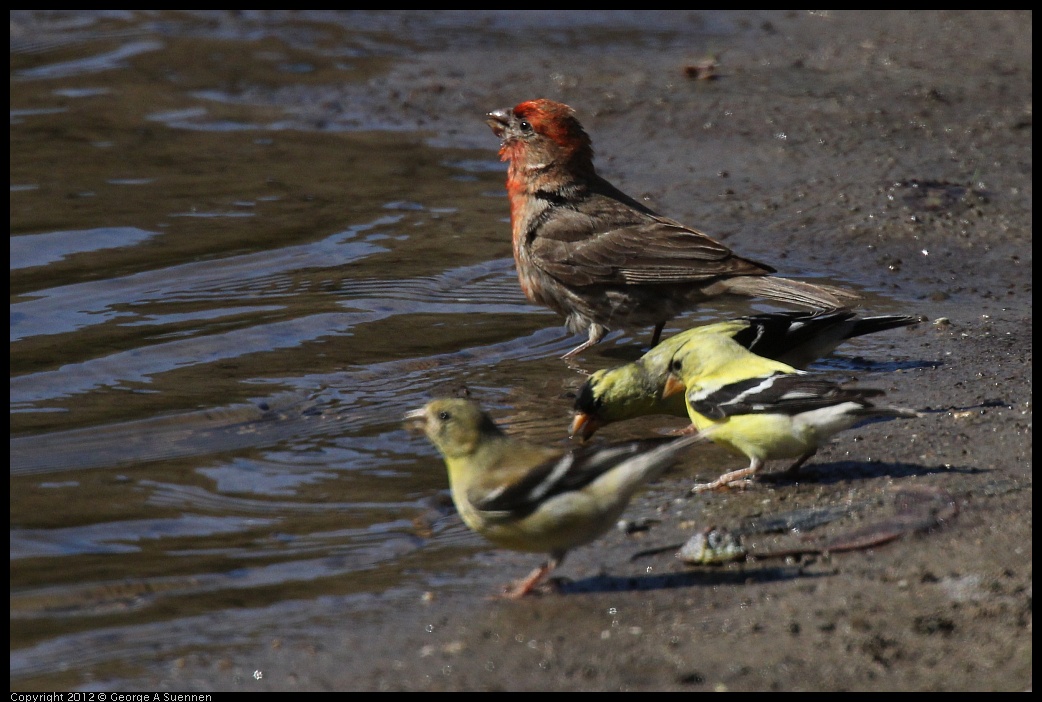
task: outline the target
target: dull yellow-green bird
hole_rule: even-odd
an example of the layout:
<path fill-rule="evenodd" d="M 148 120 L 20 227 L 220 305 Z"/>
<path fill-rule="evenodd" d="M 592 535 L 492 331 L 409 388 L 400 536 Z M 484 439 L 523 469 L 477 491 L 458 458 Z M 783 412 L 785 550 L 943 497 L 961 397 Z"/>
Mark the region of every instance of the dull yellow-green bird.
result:
<path fill-rule="evenodd" d="M 496 545 L 513 550 L 549 554 L 549 559 L 526 577 L 505 588 L 505 597 L 518 598 L 530 592 L 562 561 L 569 550 L 598 538 L 615 524 L 638 489 L 664 472 L 683 449 L 700 438 L 696 436 L 652 439 L 568 450 L 539 445 L 505 434 L 476 402 L 462 399 L 439 399 L 405 415 L 408 421 L 418 423 L 445 460 L 453 500 L 464 523 Z"/>

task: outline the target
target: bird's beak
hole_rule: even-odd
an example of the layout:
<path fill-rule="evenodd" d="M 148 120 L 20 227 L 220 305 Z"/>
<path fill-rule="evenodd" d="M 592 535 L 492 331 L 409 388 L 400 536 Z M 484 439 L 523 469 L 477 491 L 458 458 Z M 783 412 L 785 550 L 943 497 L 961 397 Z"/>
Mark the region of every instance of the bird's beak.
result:
<path fill-rule="evenodd" d="M 507 109 L 498 109 L 486 114 L 486 121 L 497 137 L 502 138 L 509 122 L 511 112 Z"/>
<path fill-rule="evenodd" d="M 590 414 L 580 412 L 575 415 L 572 423 L 569 437 L 574 438 L 578 436 L 580 440 L 584 442 L 590 438 L 602 424 Z"/>
<path fill-rule="evenodd" d="M 427 416 L 424 408 L 420 408 L 406 413 L 403 418 L 406 430 L 412 433 L 424 433 L 426 429 Z"/>
<path fill-rule="evenodd" d="M 683 392 L 686 390 L 686 386 L 674 373 L 669 373 L 663 388 L 662 395 L 662 399 L 667 398 L 679 392 Z"/>

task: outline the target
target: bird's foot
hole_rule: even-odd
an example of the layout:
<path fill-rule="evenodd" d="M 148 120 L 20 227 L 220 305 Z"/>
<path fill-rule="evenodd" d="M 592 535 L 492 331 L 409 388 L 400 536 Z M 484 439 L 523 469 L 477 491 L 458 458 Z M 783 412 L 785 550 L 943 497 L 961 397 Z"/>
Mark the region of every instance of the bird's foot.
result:
<path fill-rule="evenodd" d="M 562 360 L 564 360 L 566 365 L 570 370 L 574 371 L 583 376 L 588 377 L 592 375 L 592 371 L 588 370 L 580 365 L 579 363 L 571 358 L 562 355 Z"/>
<path fill-rule="evenodd" d="M 691 490 L 691 494 L 699 494 L 704 492 L 717 491 L 722 492 L 733 489 L 746 489 L 752 485 L 754 481 L 750 479 L 741 479 L 726 481 L 718 479 L 709 483 L 703 483 L 695 484 Z"/>
<path fill-rule="evenodd" d="M 726 473 L 710 483 L 697 484 L 692 488 L 691 492 L 696 494 L 698 493 L 718 490 L 737 489 L 747 489 L 752 483 L 751 476 L 755 475 L 763 465 L 761 464 L 756 465 Z"/>
<path fill-rule="evenodd" d="M 492 597 L 489 599 L 519 599 L 535 591 L 547 575 L 552 571 L 556 564 L 548 562 L 533 570 L 529 575 L 522 579 L 508 584 L 504 587 L 503 592 L 498 595 Z"/>

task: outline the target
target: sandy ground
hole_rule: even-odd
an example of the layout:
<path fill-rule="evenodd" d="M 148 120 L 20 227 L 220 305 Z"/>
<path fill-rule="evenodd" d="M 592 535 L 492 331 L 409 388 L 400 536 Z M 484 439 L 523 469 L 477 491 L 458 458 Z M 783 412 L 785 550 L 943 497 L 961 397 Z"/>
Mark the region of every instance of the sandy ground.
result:
<path fill-rule="evenodd" d="M 877 312 L 922 314 L 930 321 L 873 346 L 871 362 L 890 361 L 896 370 L 871 376 L 895 403 L 936 410 L 921 419 L 865 427 L 823 450 L 800 479 L 763 483 L 745 491 L 678 501 L 691 475 L 673 475 L 637 500 L 627 517 L 647 529 L 614 533 L 568 557 L 563 592 L 516 602 L 480 601 L 450 592 L 389 611 L 375 602 L 372 617 L 352 617 L 334 637 L 305 644 L 278 642 L 251 657 L 182 660 L 140 683 L 150 689 L 584 690 L 1026 690 L 1032 685 L 1031 274 L 1031 13 L 774 14 L 747 21 L 737 37 L 698 38 L 687 56 L 646 46 L 605 56 L 588 36 L 575 52 L 561 35 L 545 50 L 438 45 L 349 97 L 406 126 L 422 126 L 452 143 L 492 149 L 497 145 L 480 118 L 486 111 L 539 96 L 573 104 L 592 135 L 602 173 L 673 218 L 704 226 L 740 252 L 790 271 L 832 272 L 830 282 L 859 281 Z M 748 543 L 766 550 L 807 546 L 830 551 L 717 566 L 685 565 L 669 549 L 630 560 L 639 550 L 681 543 L 702 526 L 748 527 L 750 518 L 844 505 L 850 510 L 835 522 L 804 530 L 808 538 L 749 529 Z M 488 579 L 488 591 L 533 567 L 535 556 L 497 552 L 467 577 Z M 716 53 L 715 79 L 701 80 L 685 69 Z M 860 544 L 871 548 L 843 551 L 833 546 Z"/>

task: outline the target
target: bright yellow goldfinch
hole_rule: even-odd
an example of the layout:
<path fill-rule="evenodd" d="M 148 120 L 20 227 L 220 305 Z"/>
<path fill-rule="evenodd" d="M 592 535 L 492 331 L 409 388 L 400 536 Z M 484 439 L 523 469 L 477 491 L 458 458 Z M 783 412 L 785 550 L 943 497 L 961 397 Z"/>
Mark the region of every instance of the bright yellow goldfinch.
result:
<path fill-rule="evenodd" d="M 694 492 L 747 484 L 747 478 L 760 472 L 767 460 L 797 458 L 788 470 L 795 471 L 835 434 L 867 421 L 877 419 L 920 416 L 912 409 L 873 405 L 870 399 L 884 394 L 881 389 L 849 388 L 752 353 L 727 336 L 718 334 L 696 337 L 678 349 L 672 359 L 664 393 L 668 396 L 682 392 L 686 400 L 689 417 L 700 435 L 749 458 L 749 467 L 723 474 L 713 482 L 695 486 Z"/>
<path fill-rule="evenodd" d="M 595 540 L 615 524 L 632 497 L 643 484 L 656 478 L 672 464 L 678 453 L 700 437 L 661 438 L 570 450 L 540 446 L 506 435 L 476 403 L 462 399 L 439 399 L 407 414 L 405 419 L 417 422 L 444 458 L 448 471 L 452 498 L 464 523 L 496 545 L 514 550 L 549 554 L 549 560 L 523 579 L 509 585 L 504 594 L 515 599 L 532 591 L 563 559 L 568 550 Z"/>
<path fill-rule="evenodd" d="M 614 422 L 649 415 L 660 414 L 688 417 L 684 395 L 678 394 L 663 398 L 663 393 L 670 362 L 677 350 L 693 339 L 707 335 L 724 335 L 755 354 L 801 369 L 835 350 L 843 342 L 855 337 L 918 323 L 918 317 L 890 315 L 859 318 L 848 309 L 820 313 L 788 312 L 748 316 L 729 321 L 696 327 L 679 333 L 661 342 L 636 361 L 610 369 L 598 370 L 587 379 L 577 394 L 571 435 L 586 441 L 601 427 Z"/>

